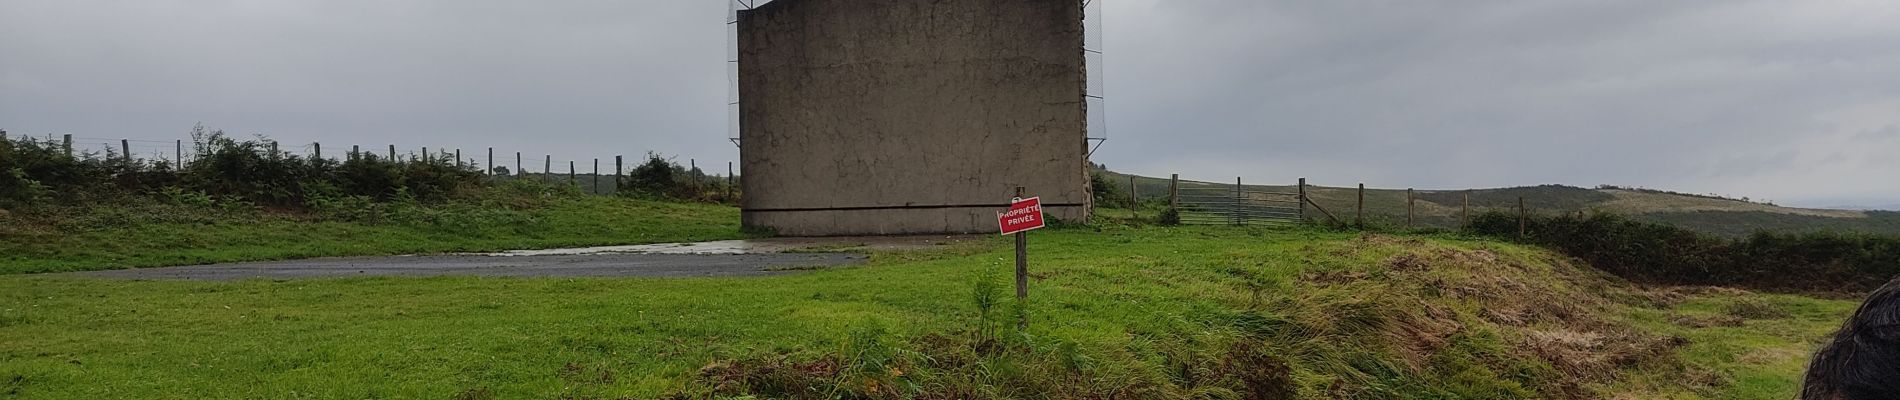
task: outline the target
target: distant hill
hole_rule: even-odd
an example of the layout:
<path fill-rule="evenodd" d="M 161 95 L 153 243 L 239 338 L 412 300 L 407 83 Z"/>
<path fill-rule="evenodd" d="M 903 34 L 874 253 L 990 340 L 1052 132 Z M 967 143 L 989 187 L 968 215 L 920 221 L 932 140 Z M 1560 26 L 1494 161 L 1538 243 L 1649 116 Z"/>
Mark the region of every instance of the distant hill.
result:
<path fill-rule="evenodd" d="M 1515 210 L 1519 196 L 1533 212 L 1542 214 L 1605 211 L 1726 236 L 1742 236 L 1761 230 L 1780 232 L 1839 231 L 1900 234 L 1900 212 L 1886 211 L 1796 208 L 1713 196 L 1615 187 L 1587 188 L 1559 185 L 1459 190 L 1416 190 L 1416 223 L 1427 226 L 1458 227 L 1463 200 L 1468 196 L 1472 214 L 1490 210 Z M 1372 223 L 1395 225 L 1404 223 L 1406 207 L 1405 189 L 1367 188 L 1365 217 Z M 1308 185 L 1308 192 L 1315 202 L 1341 219 L 1352 220 L 1357 197 L 1356 188 L 1315 186 Z M 1137 190 L 1145 198 L 1158 199 L 1167 196 L 1169 179 L 1135 176 Z M 1126 188 L 1130 175 L 1106 171 L 1109 181 Z M 1295 191 L 1295 184 L 1281 185 L 1245 185 L 1252 189 Z M 1183 186 L 1232 186 L 1232 183 L 1184 181 Z"/>
<path fill-rule="evenodd" d="M 1845 205 L 1824 207 L 1830 209 L 1855 210 L 1884 211 L 1900 211 L 1900 204 L 1889 204 L 1887 205 L 1875 205 L 1871 206 L 1867 205 Z"/>

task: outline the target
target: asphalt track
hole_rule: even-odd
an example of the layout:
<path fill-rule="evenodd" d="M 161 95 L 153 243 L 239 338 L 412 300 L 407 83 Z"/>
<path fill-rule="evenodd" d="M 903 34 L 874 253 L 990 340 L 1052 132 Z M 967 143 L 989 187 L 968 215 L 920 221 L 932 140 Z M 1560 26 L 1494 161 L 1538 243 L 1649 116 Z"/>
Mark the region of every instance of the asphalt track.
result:
<path fill-rule="evenodd" d="M 523 256 L 460 255 L 332 258 L 269 262 L 258 262 L 83 272 L 74 274 L 104 278 L 210 280 L 326 278 L 368 276 L 436 276 L 455 275 L 509 277 L 702 277 L 770 275 L 828 267 L 863 264 L 868 257 L 861 254 L 837 253 L 770 253 L 766 254 L 610 254 Z"/>
<path fill-rule="evenodd" d="M 211 280 L 324 278 L 388 276 L 595 277 L 693 277 L 760 276 L 864 264 L 869 258 L 865 253 L 845 250 L 921 250 L 967 240 L 971 237 L 884 237 L 876 238 L 780 238 L 749 240 L 502 252 L 498 253 L 333 258 L 79 272 L 67 275 L 120 279 Z M 830 252 L 807 252 L 822 249 Z"/>

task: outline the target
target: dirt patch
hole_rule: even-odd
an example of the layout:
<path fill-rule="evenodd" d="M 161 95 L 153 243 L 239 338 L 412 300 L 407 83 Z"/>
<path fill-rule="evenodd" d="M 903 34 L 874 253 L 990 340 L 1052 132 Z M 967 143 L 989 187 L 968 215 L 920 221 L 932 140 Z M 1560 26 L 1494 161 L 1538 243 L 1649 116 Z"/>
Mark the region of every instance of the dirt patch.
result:
<path fill-rule="evenodd" d="M 1731 316 L 1743 319 L 1754 320 L 1787 319 L 1793 316 L 1790 312 L 1769 302 L 1755 298 L 1740 298 L 1733 301 L 1726 306 L 1725 311 Z"/>
<path fill-rule="evenodd" d="M 1631 367 L 1660 358 L 1673 357 L 1674 350 L 1689 343 L 1687 339 L 1677 337 L 1653 335 L 1627 330 L 1591 331 L 1555 330 L 1533 330 L 1526 335 L 1524 343 L 1533 353 L 1551 363 L 1567 376 L 1599 381 L 1608 380 L 1615 377 L 1620 369 Z"/>
<path fill-rule="evenodd" d="M 772 398 L 797 399 L 823 399 L 831 397 L 823 388 L 836 385 L 843 364 L 833 356 L 804 361 L 794 361 L 787 355 L 780 354 L 756 359 L 718 361 L 701 368 L 699 372 L 701 381 L 709 385 L 713 395 L 730 396 L 750 394 L 768 395 Z"/>
<path fill-rule="evenodd" d="M 1677 359 L 1676 350 L 1689 343 L 1685 338 L 1648 333 L 1603 313 L 1617 306 L 1653 307 L 1681 301 L 1682 291 L 1646 291 L 1622 280 L 1576 264 L 1572 258 L 1551 256 L 1527 260 L 1505 256 L 1488 248 L 1468 249 L 1439 245 L 1424 240 L 1364 234 L 1332 250 L 1335 254 L 1393 254 L 1372 266 L 1306 273 L 1299 282 L 1317 287 L 1313 290 L 1355 293 L 1354 298 L 1368 298 L 1385 305 L 1370 305 L 1384 322 L 1376 325 L 1399 365 L 1418 375 L 1444 371 L 1446 360 L 1465 359 L 1450 365 L 1482 365 L 1492 373 L 1513 369 L 1512 358 L 1550 366 L 1555 372 L 1518 382 L 1547 398 L 1604 398 L 1611 394 L 1597 392 L 1591 387 L 1618 379 L 1625 369 L 1654 366 L 1694 373 Z M 1332 320 L 1367 319 L 1346 310 L 1320 313 Z M 1320 325 L 1303 327 L 1323 335 L 1353 335 Z M 1480 332 L 1496 332 L 1496 339 L 1482 339 Z"/>

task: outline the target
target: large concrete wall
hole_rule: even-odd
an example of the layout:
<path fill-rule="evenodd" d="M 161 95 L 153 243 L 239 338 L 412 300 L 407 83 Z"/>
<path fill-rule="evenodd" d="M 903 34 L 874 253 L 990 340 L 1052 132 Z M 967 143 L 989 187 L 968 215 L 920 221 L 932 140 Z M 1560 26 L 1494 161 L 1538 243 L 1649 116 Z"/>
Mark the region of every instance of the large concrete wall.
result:
<path fill-rule="evenodd" d="M 1089 214 L 1082 7 L 1079 0 L 778 0 L 738 15 L 740 118 L 745 225 L 795 236 L 997 232 L 995 217 L 1019 185 L 1043 199 L 1046 213 L 1055 218 L 1084 222 Z"/>

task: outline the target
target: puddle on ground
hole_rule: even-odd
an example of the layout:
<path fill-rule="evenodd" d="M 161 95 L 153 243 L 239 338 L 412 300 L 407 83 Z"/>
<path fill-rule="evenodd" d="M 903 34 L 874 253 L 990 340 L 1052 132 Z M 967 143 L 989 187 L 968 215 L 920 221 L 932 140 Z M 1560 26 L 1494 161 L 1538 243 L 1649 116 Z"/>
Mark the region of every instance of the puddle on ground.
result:
<path fill-rule="evenodd" d="M 967 241 L 978 240 L 985 236 L 973 235 L 969 236 L 919 236 L 861 237 L 776 238 L 679 243 L 536 250 L 522 250 L 491 253 L 474 253 L 469 255 L 504 257 L 610 254 L 763 254 L 818 250 L 831 251 L 875 250 L 888 251 L 923 250 Z"/>

